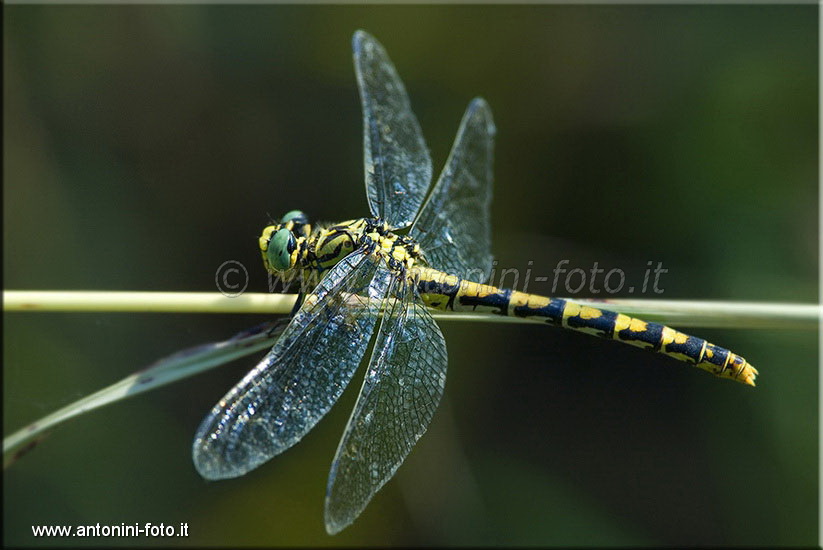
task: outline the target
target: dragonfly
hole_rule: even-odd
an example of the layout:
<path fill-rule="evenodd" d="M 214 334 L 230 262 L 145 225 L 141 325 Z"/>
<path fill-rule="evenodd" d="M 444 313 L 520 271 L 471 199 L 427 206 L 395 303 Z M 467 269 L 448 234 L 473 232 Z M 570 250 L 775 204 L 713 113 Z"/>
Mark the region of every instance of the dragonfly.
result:
<path fill-rule="evenodd" d="M 198 428 L 193 444 L 193 461 L 200 474 L 209 481 L 244 475 L 297 443 L 327 413 L 346 388 L 374 338 L 361 389 L 331 465 L 325 497 L 325 528 L 330 535 L 343 530 L 360 515 L 376 492 L 390 480 L 428 426 L 444 393 L 448 350 L 431 310 L 469 311 L 519 317 L 622 342 L 669 356 L 722 377 L 753 385 L 758 371 L 738 354 L 666 326 L 583 305 L 568 299 L 545 297 L 483 284 L 492 266 L 490 209 L 495 128 L 490 108 L 483 98 L 473 98 L 464 114 L 446 164 L 429 194 L 433 163 L 404 86 L 381 43 L 361 29 L 353 35 L 353 58 L 362 107 L 365 181 L 370 216 L 334 224 L 312 225 L 304 213 L 295 209 L 264 229 L 258 243 L 266 270 L 279 277 L 298 276 L 304 281 L 292 318 L 266 357 L 217 403 Z"/>

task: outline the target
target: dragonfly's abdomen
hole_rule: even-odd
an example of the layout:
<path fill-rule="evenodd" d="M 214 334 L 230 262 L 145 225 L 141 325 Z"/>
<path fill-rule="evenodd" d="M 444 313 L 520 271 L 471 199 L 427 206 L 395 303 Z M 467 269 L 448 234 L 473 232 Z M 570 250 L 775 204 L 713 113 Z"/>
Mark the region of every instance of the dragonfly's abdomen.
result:
<path fill-rule="evenodd" d="M 551 298 L 474 283 L 430 268 L 414 268 L 418 281 L 418 289 L 424 302 L 430 307 L 441 310 L 489 312 L 494 314 L 524 318 L 615 340 L 663 354 L 678 360 L 692 364 L 715 375 L 753 385 L 758 371 L 742 357 L 697 337 L 691 336 L 659 323 L 647 322 L 623 314 L 582 305 L 562 298 Z"/>

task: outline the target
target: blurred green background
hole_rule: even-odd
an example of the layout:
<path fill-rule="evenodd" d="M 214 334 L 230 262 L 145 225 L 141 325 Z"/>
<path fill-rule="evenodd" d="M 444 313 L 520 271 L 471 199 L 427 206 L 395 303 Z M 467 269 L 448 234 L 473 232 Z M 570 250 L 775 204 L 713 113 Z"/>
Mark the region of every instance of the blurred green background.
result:
<path fill-rule="evenodd" d="M 818 24 L 816 6 L 516 6 L 187 6 L 4 6 L 4 288 L 213 291 L 216 266 L 232 258 L 250 267 L 250 290 L 266 291 L 255 238 L 269 217 L 300 207 L 317 220 L 340 220 L 368 214 L 362 182 L 361 117 L 351 60 L 350 35 L 363 27 L 384 43 L 407 87 L 439 172 L 466 104 L 477 94 L 489 100 L 498 129 L 493 210 L 495 251 L 501 266 L 526 268 L 551 280 L 528 290 L 550 294 L 552 269 L 564 258 L 569 268 L 618 267 L 639 280 L 648 261 L 664 263 L 663 298 L 809 302 L 818 301 Z M 450 545 L 818 545 L 818 346 L 816 330 L 691 330 L 746 357 L 762 371 L 754 391 L 636 349 L 540 326 L 443 323 L 450 356 L 446 397 L 427 435 L 355 524 L 334 538 L 324 534 L 322 508 L 327 471 L 362 375 L 332 411 L 299 445 L 240 480 L 203 482 L 190 463 L 191 436 L 204 414 L 256 361 L 251 358 L 80 418 L 62 427 L 4 474 L 4 542 L 8 545 Z M 4 314 L 4 431 L 5 435 L 182 347 L 221 339 L 263 320 L 259 315 Z M 34 539 L 31 524 L 189 523 L 190 537 L 175 539 Z"/>

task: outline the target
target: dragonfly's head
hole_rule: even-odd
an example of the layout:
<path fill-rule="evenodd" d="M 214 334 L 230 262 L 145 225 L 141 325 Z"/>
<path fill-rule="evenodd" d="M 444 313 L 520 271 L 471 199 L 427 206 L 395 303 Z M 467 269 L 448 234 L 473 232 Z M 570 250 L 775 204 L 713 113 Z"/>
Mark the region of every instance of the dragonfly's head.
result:
<path fill-rule="evenodd" d="M 304 249 L 305 242 L 311 231 L 307 216 L 301 211 L 295 210 L 289 212 L 282 217 L 279 223 L 267 226 L 263 231 L 259 239 L 259 245 L 266 269 L 271 273 L 288 271 L 295 266 L 299 258 L 300 251 Z"/>

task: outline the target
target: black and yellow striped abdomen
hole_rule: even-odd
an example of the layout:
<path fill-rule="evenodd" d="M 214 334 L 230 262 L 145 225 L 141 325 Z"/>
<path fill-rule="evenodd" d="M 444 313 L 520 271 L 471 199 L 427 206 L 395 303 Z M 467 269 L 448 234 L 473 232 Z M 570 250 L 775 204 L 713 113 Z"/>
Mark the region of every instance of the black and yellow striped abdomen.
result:
<path fill-rule="evenodd" d="M 545 297 L 476 283 L 429 268 L 414 266 L 412 276 L 416 279 L 419 293 L 428 306 L 440 310 L 489 312 L 501 315 L 519 317 L 591 334 L 600 337 L 615 340 L 663 354 L 678 360 L 692 364 L 717 376 L 753 385 L 758 371 L 742 357 L 699 338 L 685 334 L 662 324 L 643 321 L 623 314 L 582 305 L 565 299 Z"/>

